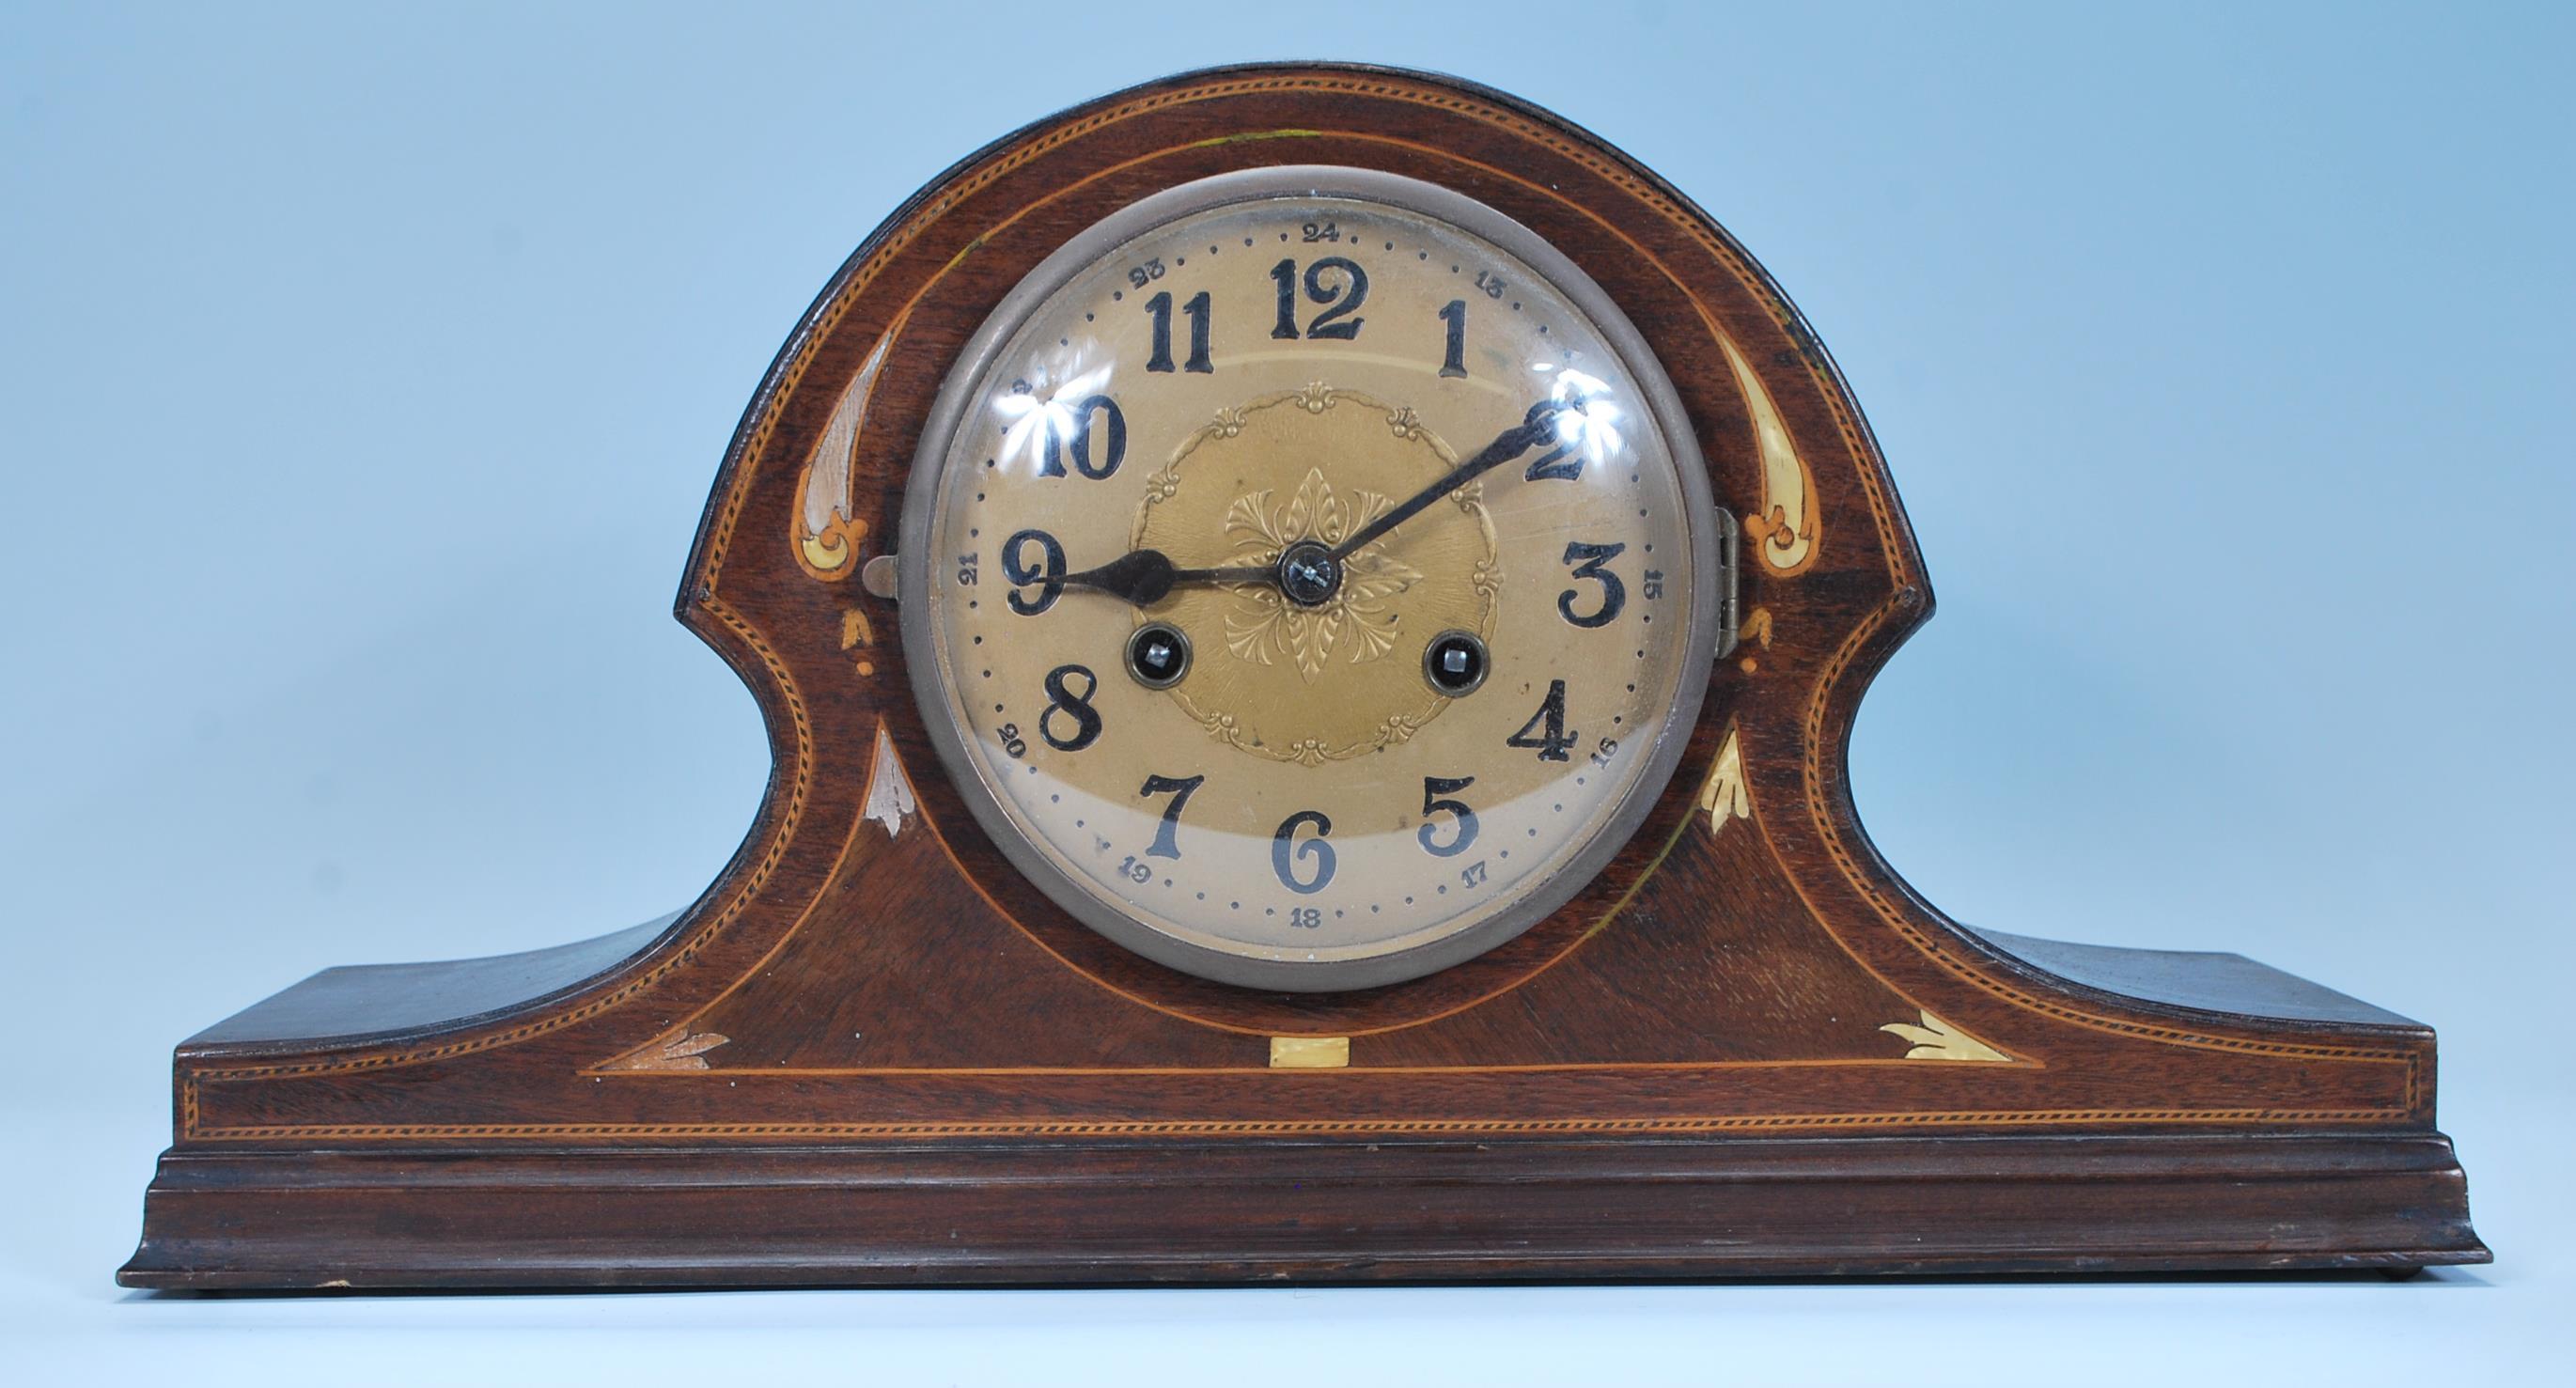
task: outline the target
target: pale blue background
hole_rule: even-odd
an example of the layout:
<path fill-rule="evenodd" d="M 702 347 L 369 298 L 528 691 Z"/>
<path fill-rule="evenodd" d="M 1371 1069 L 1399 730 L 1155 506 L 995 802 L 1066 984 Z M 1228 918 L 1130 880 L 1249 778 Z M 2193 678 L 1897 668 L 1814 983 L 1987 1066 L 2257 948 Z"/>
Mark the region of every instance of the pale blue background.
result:
<path fill-rule="evenodd" d="M 2569 743 L 2570 129 L 2567 7 L 1705 8 L 1681 4 L 1407 7 L 1300 3 L 689 10 L 0 7 L 0 519 L 12 582 L 0 714 L 0 844 L 8 927 L 0 1355 L 20 1382 L 127 1381 L 150 1363 L 211 1380 L 282 1363 L 284 1380 L 740 1382 L 783 1358 L 832 1381 L 1339 1382 L 1364 1363 L 1406 1380 L 1961 1383 L 2218 1380 L 2289 1371 L 2376 1381 L 2461 1363 L 2505 1381 L 2564 1368 L 2540 1314 L 2569 1311 Z M 717 458 L 774 348 L 845 253 L 923 179 L 1013 126 L 1123 84 L 1224 59 L 1320 54 L 1455 70 L 1551 105 L 1662 170 L 1764 259 L 1840 358 L 1895 468 L 1943 605 L 1867 702 L 1852 759 L 1860 805 L 1887 856 L 1935 901 L 1974 924 L 2110 943 L 2241 950 L 2440 1026 L 2443 1124 L 2459 1139 L 2495 1268 L 2423 1281 L 980 1294 L 916 1293 L 199 1302 L 130 1298 L 112 1287 L 166 1123 L 167 1046 L 186 1033 L 322 965 L 513 951 L 619 928 L 687 901 L 739 841 L 767 770 L 751 699 L 666 611 Z"/>

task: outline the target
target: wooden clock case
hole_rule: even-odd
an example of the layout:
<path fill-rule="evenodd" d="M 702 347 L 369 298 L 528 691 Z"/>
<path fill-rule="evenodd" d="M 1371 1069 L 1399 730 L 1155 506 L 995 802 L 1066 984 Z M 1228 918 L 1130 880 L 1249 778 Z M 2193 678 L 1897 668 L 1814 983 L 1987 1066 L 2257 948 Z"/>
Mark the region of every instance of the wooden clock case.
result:
<path fill-rule="evenodd" d="M 174 1057 L 175 1139 L 150 1187 L 129 1287 L 234 1288 L 1455 1278 L 2372 1267 L 2484 1262 L 2451 1143 L 2434 1128 L 2435 1037 L 2427 1027 L 2234 956 L 2091 948 L 1968 930 L 1919 899 L 1871 849 L 1844 780 L 1847 732 L 1870 676 L 1932 608 L 1921 559 L 1869 430 L 1822 346 L 1751 257 L 1684 196 L 1603 142 L 1528 103 L 1444 77 L 1296 64 L 1196 72 L 1114 95 L 1026 128 L 955 165 L 894 214 L 843 266 L 776 358 L 723 461 L 676 607 L 757 694 L 776 762 L 759 820 L 722 876 L 687 910 L 609 937 L 497 959 L 329 970 L 188 1039 Z M 921 421 L 963 342 L 1029 269 L 1078 230 L 1161 187 L 1269 163 L 1393 170 L 1478 197 L 1565 249 L 1628 311 L 1681 390 L 1720 501 L 1743 519 L 1740 646 L 1720 663 L 1680 771 L 1614 863 L 1555 916 L 1491 953 L 1420 980 L 1353 994 L 1262 994 L 1186 977 L 1126 953 L 1070 920 L 1010 869 L 947 784 L 909 691 L 894 606 L 862 575 L 890 544 Z"/>

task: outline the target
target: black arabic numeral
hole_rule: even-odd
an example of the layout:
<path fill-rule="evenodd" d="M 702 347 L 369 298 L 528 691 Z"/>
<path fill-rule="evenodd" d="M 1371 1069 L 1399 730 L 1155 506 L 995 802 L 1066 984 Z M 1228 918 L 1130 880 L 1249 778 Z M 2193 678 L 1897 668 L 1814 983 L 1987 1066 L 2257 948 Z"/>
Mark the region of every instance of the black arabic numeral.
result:
<path fill-rule="evenodd" d="M 1601 627 L 1616 619 L 1624 608 L 1626 589 L 1620 577 L 1603 566 L 1624 551 L 1625 544 L 1572 542 L 1565 549 L 1562 562 L 1575 566 L 1570 576 L 1577 580 L 1588 579 L 1602 586 L 1598 609 L 1587 615 L 1577 615 L 1574 606 L 1578 593 L 1572 588 L 1561 591 L 1557 604 L 1560 613 L 1571 625 L 1588 629 Z"/>
<path fill-rule="evenodd" d="M 1581 477 L 1585 461 L 1574 444 L 1560 444 L 1532 461 L 1525 471 L 1525 481 L 1555 480 L 1579 481 Z"/>
<path fill-rule="evenodd" d="M 1175 838 L 1178 822 L 1190 797 L 1205 780 L 1204 775 L 1181 778 L 1170 778 L 1149 774 L 1138 793 L 1141 798 L 1161 794 L 1171 794 L 1173 798 L 1163 811 L 1153 844 L 1146 850 L 1146 856 L 1178 859 L 1181 855 Z"/>
<path fill-rule="evenodd" d="M 1306 297 L 1315 303 L 1331 305 L 1308 324 L 1306 335 L 1309 339 L 1354 340 L 1364 320 L 1354 316 L 1364 302 L 1368 291 L 1368 277 L 1358 264 L 1346 258 L 1336 256 L 1318 260 L 1309 265 L 1303 278 Z M 1338 291 L 1327 291 L 1322 277 L 1327 270 L 1339 271 L 1345 280 Z"/>
<path fill-rule="evenodd" d="M 1345 257 L 1333 256 L 1316 260 L 1306 268 L 1302 281 L 1306 298 L 1326 308 L 1310 321 L 1302 335 L 1308 339 L 1355 340 L 1364 320 L 1353 316 L 1365 301 L 1368 290 L 1367 274 L 1357 263 Z M 1271 274 L 1275 287 L 1276 315 L 1271 335 L 1275 339 L 1294 339 L 1300 337 L 1295 318 L 1299 278 L 1295 259 L 1285 258 L 1272 267 Z M 1339 275 L 1340 285 L 1328 288 L 1324 279 L 1327 271 Z"/>
<path fill-rule="evenodd" d="M 1062 592 L 1066 561 L 1061 545 L 1053 536 L 1041 530 L 1025 529 L 1012 534 L 1004 543 L 1000 555 L 1003 572 L 1015 590 L 1006 596 L 1007 605 L 1015 613 L 1026 616 L 1038 615 L 1049 609 Z M 1033 543 L 1038 547 L 1039 564 L 1024 563 L 1025 546 Z M 1034 597 L 1026 597 L 1016 589 L 1033 586 L 1039 589 Z"/>
<path fill-rule="evenodd" d="M 1295 339 L 1300 336 L 1295 319 L 1296 261 L 1292 258 L 1283 258 L 1269 271 L 1276 290 L 1276 316 L 1271 335 L 1273 339 Z"/>
<path fill-rule="evenodd" d="M 1077 425 L 1068 450 L 1075 470 L 1089 480 L 1105 480 L 1116 472 L 1123 461 L 1127 431 L 1122 412 L 1114 400 L 1105 395 L 1092 395 L 1076 406 Z M 1094 458 L 1094 417 L 1105 421 L 1102 454 L 1096 465 Z"/>
<path fill-rule="evenodd" d="M 1190 353 L 1182 369 L 1191 373 L 1213 373 L 1210 351 L 1210 327 L 1211 297 L 1207 291 L 1201 291 L 1182 305 L 1182 313 L 1189 319 Z M 1144 306 L 1151 323 L 1151 352 L 1145 368 L 1148 372 L 1169 373 L 1175 370 L 1171 352 L 1171 324 L 1172 302 L 1169 291 L 1158 291 Z"/>
<path fill-rule="evenodd" d="M 1089 703 L 1098 688 L 1097 678 L 1088 667 L 1069 663 L 1050 671 L 1042 683 L 1050 702 L 1037 721 L 1037 730 L 1047 743 L 1061 751 L 1074 752 L 1087 748 L 1097 740 L 1102 730 L 1102 719 Z M 1059 714 L 1067 718 L 1075 725 L 1070 736 L 1059 736 L 1055 727 Z M 1086 682 L 1078 694 L 1068 688 L 1067 678 L 1076 674 Z"/>
<path fill-rule="evenodd" d="M 1466 789 L 1474 783 L 1474 777 L 1446 778 L 1425 776 L 1424 781 L 1424 802 L 1422 812 L 1426 820 L 1417 831 L 1417 841 L 1426 852 L 1439 857 L 1452 857 L 1465 851 L 1477 837 L 1479 826 L 1477 817 L 1470 807 L 1458 800 L 1441 798 Z M 1444 811 L 1453 815 L 1456 828 L 1455 837 L 1445 846 L 1436 842 L 1434 828 L 1427 817 Z"/>
<path fill-rule="evenodd" d="M 1151 324 L 1151 351 L 1144 370 L 1155 373 L 1169 373 L 1175 370 L 1171 354 L 1171 319 L 1172 299 L 1169 291 L 1159 291 L 1146 302 L 1144 307 Z"/>
<path fill-rule="evenodd" d="M 1108 395 L 1092 395 L 1078 402 L 1073 409 L 1073 431 L 1070 441 L 1063 438 L 1050 405 L 1040 475 L 1055 477 L 1066 476 L 1064 462 L 1069 453 L 1074 470 L 1089 480 L 1105 480 L 1116 472 L 1123 461 L 1126 444 L 1126 424 L 1118 404 Z M 1097 432 L 1101 448 L 1096 462 L 1094 445 L 1096 418 L 1106 425 Z"/>
<path fill-rule="evenodd" d="M 1506 746 L 1536 750 L 1539 761 L 1570 762 L 1569 750 L 1578 735 L 1565 732 L 1565 681 L 1553 680 L 1541 706 L 1516 734 L 1506 740 Z M 1533 738 L 1534 729 L 1539 735 Z"/>
<path fill-rule="evenodd" d="M 1306 896 L 1323 890 L 1333 877 L 1336 865 L 1336 854 L 1326 839 L 1332 828 L 1331 820 L 1320 812 L 1306 809 L 1290 815 L 1275 831 L 1272 849 L 1274 872 L 1283 885 L 1293 892 Z M 1292 842 L 1296 861 L 1313 860 L 1316 872 L 1311 880 L 1301 881 L 1296 877 L 1292 863 Z M 1315 836 L 1300 843 L 1294 842 L 1297 829 L 1312 826 Z"/>
<path fill-rule="evenodd" d="M 1211 374 L 1213 370 L 1211 355 L 1211 324 L 1212 304 L 1210 292 L 1202 290 L 1183 305 L 1183 312 L 1190 322 L 1191 351 L 1182 368 L 1188 373 Z"/>
<path fill-rule="evenodd" d="M 1438 375 L 1447 378 L 1462 378 L 1468 375 L 1463 363 L 1463 354 L 1466 314 L 1465 300 L 1452 300 L 1437 313 L 1445 325 L 1444 361 Z"/>

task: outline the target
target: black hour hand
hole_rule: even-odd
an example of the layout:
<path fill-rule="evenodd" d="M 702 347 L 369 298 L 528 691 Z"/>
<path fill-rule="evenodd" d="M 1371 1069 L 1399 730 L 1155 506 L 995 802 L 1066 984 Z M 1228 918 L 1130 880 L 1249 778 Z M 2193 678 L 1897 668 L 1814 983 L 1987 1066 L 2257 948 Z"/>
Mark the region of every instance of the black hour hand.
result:
<path fill-rule="evenodd" d="M 1173 587 L 1185 584 L 1211 584 L 1278 581 L 1272 566 L 1186 569 L 1177 567 L 1164 553 L 1150 548 L 1133 551 L 1101 566 L 1064 575 L 1060 581 L 1067 587 L 1085 588 L 1110 594 L 1139 607 L 1153 606 L 1167 596 Z"/>

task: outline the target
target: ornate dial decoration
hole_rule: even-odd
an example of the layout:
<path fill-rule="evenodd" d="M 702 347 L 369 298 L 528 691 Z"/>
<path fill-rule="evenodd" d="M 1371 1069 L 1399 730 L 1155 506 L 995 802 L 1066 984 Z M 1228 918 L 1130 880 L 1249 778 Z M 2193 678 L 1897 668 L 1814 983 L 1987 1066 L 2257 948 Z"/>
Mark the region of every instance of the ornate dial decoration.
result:
<path fill-rule="evenodd" d="M 1420 674 L 1419 650 L 1430 636 L 1455 629 L 1490 638 L 1501 569 L 1494 526 L 1481 500 L 1482 483 L 1468 483 L 1411 521 L 1401 541 L 1389 534 L 1351 552 L 1336 590 L 1315 605 L 1300 604 L 1266 581 L 1179 588 L 1137 624 L 1168 621 L 1184 630 L 1221 631 L 1230 662 L 1210 661 L 1170 691 L 1174 699 L 1220 742 L 1255 755 L 1309 765 L 1376 752 L 1411 737 L 1451 701 Z M 1302 540 L 1337 546 L 1390 512 L 1404 492 L 1436 481 L 1460 461 L 1413 411 L 1319 381 L 1217 413 L 1150 482 L 1134 533 L 1134 546 L 1174 552 L 1203 547 L 1206 535 L 1220 531 L 1231 542 L 1230 567 L 1271 568 Z M 1226 496 L 1214 481 L 1188 487 L 1183 475 L 1231 481 L 1282 465 L 1290 473 L 1309 444 L 1389 490 L 1335 485 L 1321 466 L 1308 465 L 1302 477 Z"/>
<path fill-rule="evenodd" d="M 1318 166 L 1235 173 L 1168 190 L 1077 236 L 1009 295 L 950 375 L 922 440 L 905 506 L 901 601 L 910 669 L 930 731 L 971 810 L 1009 860 L 1074 917 L 1149 958 L 1219 980 L 1295 991 L 1368 987 L 1432 972 L 1506 941 L 1572 895 L 1625 841 L 1670 774 L 1696 713 L 1718 637 L 1720 518 L 1669 381 L 1617 308 L 1565 257 L 1499 213 L 1449 191 L 1382 174 Z"/>

